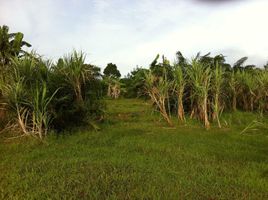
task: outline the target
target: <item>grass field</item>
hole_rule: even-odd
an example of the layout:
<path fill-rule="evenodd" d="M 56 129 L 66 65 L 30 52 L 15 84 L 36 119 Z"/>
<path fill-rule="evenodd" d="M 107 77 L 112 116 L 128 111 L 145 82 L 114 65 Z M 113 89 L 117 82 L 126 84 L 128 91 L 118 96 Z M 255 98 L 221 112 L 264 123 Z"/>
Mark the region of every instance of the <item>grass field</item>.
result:
<path fill-rule="evenodd" d="M 7 199 L 140 199 L 254 199 L 259 200 L 268 198 L 268 135 L 265 129 L 259 131 L 258 134 L 244 135 L 239 134 L 254 117 L 253 114 L 239 113 L 234 117 L 227 114 L 223 117 L 223 121 L 232 128 L 225 127 L 221 129 L 213 128 L 209 131 L 204 130 L 196 121 L 186 125 L 179 125 L 175 128 L 168 128 L 152 110 L 149 104 L 140 100 L 126 99 L 107 101 L 108 108 L 106 121 L 101 126 L 101 131 L 83 131 L 57 136 L 53 135 L 48 137 L 43 144 L 32 139 L 6 140 L 1 135 L 0 142 L 0 199 Z"/>

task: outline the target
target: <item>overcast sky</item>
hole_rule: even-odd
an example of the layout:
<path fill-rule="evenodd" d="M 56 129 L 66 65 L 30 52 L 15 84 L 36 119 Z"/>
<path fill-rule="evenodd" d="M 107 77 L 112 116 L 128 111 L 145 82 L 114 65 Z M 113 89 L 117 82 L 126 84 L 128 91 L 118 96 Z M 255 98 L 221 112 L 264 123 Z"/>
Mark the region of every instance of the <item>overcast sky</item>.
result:
<path fill-rule="evenodd" d="M 136 65 L 148 67 L 157 53 L 166 55 L 173 62 L 176 51 L 180 50 L 186 57 L 190 58 L 200 51 L 204 54 L 208 52 L 214 54 L 221 53 L 225 55 L 228 62 L 232 63 L 245 55 L 249 57 L 248 64 L 256 64 L 261 66 L 268 61 L 268 28 L 267 24 L 268 18 L 268 0 L 0 0 L 0 25 L 7 24 L 10 28 L 10 32 L 24 32 L 26 40 L 32 44 L 34 49 L 40 54 L 48 58 L 56 59 L 74 49 L 81 50 L 87 53 L 87 62 L 103 67 L 110 62 L 116 63 L 123 75 L 128 74 Z"/>

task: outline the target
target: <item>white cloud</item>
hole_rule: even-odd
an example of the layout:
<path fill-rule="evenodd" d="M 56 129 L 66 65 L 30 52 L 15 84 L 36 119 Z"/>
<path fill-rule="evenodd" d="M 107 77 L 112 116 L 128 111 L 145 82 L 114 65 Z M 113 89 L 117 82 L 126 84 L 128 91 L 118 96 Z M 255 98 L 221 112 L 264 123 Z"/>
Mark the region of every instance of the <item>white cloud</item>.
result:
<path fill-rule="evenodd" d="M 115 62 L 124 75 L 137 65 L 148 66 L 157 53 L 164 54 L 172 60 L 176 51 L 180 50 L 188 57 L 194 56 L 198 51 L 226 54 L 228 61 L 233 62 L 243 56 L 249 56 L 249 63 L 264 64 L 268 58 L 268 45 L 265 41 L 268 34 L 268 29 L 265 25 L 268 18 L 267 8 L 268 4 L 267 0 L 240 1 L 233 3 L 227 3 L 219 5 L 203 4 L 192 1 L 177 1 L 173 0 L 167 1 L 155 1 L 145 0 L 141 1 L 111 0 L 58 1 L 50 0 L 44 1 L 30 0 L 26 1 L 16 0 L 1 1 L 0 14 L 0 24 L 7 24 L 13 32 L 20 31 L 25 34 L 26 40 L 30 42 L 37 51 L 47 57 L 56 58 L 70 51 L 74 48 L 85 51 L 88 55 L 89 62 L 103 67 L 109 62 Z"/>

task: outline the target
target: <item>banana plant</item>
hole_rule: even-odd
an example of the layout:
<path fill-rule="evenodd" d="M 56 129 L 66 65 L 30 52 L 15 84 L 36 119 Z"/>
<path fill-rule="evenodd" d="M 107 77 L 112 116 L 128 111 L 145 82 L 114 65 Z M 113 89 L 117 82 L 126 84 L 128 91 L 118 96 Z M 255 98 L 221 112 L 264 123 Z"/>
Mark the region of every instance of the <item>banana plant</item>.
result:
<path fill-rule="evenodd" d="M 20 56 L 28 53 L 21 48 L 25 47 L 23 46 L 30 47 L 32 46 L 27 42 L 23 40 L 24 35 L 21 33 L 20 32 L 16 33 L 9 33 L 9 27 L 5 25 L 1 26 L 0 27 L 0 65 L 3 67 L 8 65 L 9 64 L 10 64 L 11 59 L 17 56 Z"/>

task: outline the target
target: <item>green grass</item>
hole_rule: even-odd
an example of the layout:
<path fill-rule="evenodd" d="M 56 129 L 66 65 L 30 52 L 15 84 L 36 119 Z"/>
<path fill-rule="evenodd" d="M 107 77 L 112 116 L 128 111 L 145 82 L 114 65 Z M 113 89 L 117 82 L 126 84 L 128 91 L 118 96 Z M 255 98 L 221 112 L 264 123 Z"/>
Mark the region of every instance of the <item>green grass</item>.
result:
<path fill-rule="evenodd" d="M 257 134 L 249 136 L 238 134 L 257 116 L 247 113 L 226 114 L 222 117 L 227 124 L 232 124 L 232 129 L 226 125 L 222 130 L 214 127 L 209 131 L 204 130 L 198 122 L 191 122 L 186 125 L 179 125 L 175 128 L 168 128 L 161 118 L 152 113 L 150 105 L 140 100 L 107 100 L 108 109 L 106 121 L 101 125 L 101 131 L 81 131 L 73 134 L 47 137 L 46 143 L 40 143 L 32 139 L 8 140 L 0 137 L 0 199 L 7 199 L 155 199 L 257 199 L 268 199 L 268 143 L 267 130 L 263 129 Z"/>

